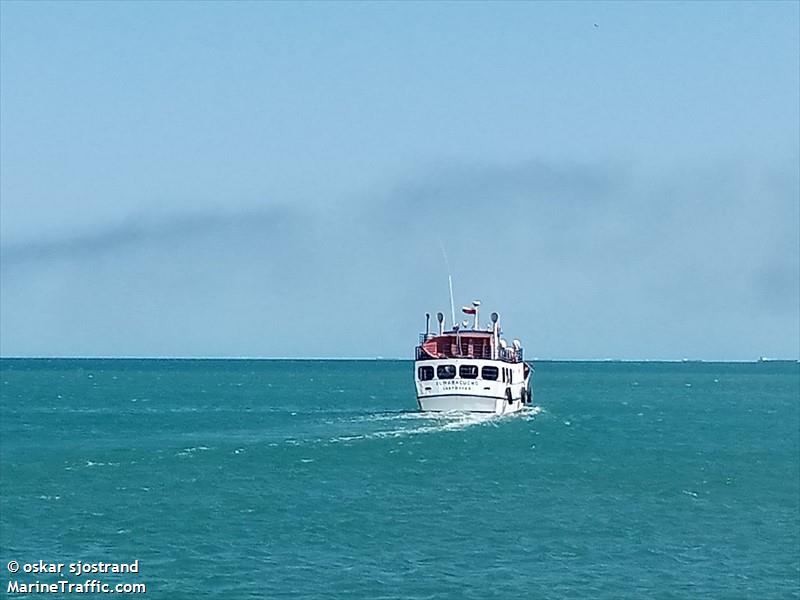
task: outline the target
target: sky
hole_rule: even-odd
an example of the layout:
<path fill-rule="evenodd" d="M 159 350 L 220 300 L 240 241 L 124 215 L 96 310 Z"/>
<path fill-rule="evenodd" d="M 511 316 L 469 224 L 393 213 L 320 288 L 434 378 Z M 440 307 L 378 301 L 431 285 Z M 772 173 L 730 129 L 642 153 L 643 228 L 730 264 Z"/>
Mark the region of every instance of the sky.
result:
<path fill-rule="evenodd" d="M 449 311 L 447 275 L 452 274 L 456 307 L 480 298 L 484 314 L 497 310 L 506 338 L 520 338 L 530 359 L 745 360 L 800 357 L 800 2 L 346 3 L 4 2 L 0 2 L 0 356 L 349 357 L 411 358 L 426 312 Z"/>

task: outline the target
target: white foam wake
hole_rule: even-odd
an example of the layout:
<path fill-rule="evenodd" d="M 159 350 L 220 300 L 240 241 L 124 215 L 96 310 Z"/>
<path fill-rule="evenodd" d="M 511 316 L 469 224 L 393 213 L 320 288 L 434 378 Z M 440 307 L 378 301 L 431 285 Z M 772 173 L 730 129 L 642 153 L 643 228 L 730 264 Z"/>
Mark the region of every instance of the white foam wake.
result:
<path fill-rule="evenodd" d="M 351 419 L 351 423 L 381 423 L 404 422 L 409 425 L 386 429 L 338 436 L 328 439 L 332 443 L 349 442 L 366 439 L 397 438 L 426 434 L 457 431 L 476 426 L 497 426 L 505 420 L 517 417 L 531 418 L 542 411 L 539 407 L 533 407 L 529 410 L 507 415 L 499 415 L 480 413 L 462 413 L 458 412 L 442 413 L 409 412 L 395 413 L 378 413 L 358 416 Z"/>

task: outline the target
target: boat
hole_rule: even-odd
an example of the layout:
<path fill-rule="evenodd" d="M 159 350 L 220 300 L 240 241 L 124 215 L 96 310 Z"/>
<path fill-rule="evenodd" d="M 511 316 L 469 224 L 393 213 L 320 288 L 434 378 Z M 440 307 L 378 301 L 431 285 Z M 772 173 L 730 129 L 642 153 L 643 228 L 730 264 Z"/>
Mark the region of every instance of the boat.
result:
<path fill-rule="evenodd" d="M 445 330 L 444 313 L 437 313 L 438 333 L 430 332 L 430 313 L 426 313 L 426 330 L 420 334 L 414 365 L 417 401 L 420 411 L 448 412 L 452 411 L 503 414 L 517 412 L 532 403 L 531 380 L 533 368 L 523 360 L 524 353 L 520 340 L 514 340 L 510 346 L 502 336 L 498 313 L 491 313 L 491 324 L 482 330 L 479 320 L 480 300 L 462 308 L 464 314 L 475 316 L 471 326 L 468 319 Z"/>

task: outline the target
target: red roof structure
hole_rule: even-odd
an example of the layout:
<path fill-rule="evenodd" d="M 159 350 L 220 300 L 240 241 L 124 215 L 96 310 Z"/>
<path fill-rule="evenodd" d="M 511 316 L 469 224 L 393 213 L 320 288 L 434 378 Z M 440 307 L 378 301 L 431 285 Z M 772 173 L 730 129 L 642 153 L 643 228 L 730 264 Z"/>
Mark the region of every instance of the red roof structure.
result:
<path fill-rule="evenodd" d="M 422 343 L 421 348 L 423 352 L 433 359 L 438 358 L 477 358 L 492 359 L 492 334 L 488 332 L 467 331 L 459 334 L 449 333 L 432 337 Z"/>

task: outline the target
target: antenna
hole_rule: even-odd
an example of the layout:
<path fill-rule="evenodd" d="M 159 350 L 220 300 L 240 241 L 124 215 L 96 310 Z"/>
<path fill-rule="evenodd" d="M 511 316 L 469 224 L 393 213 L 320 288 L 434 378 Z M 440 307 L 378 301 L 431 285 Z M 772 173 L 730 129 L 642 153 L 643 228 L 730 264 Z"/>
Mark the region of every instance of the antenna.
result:
<path fill-rule="evenodd" d="M 447 255 L 441 238 L 438 239 L 442 252 L 448 273 L 449 290 L 450 298 L 452 323 L 456 324 L 454 305 L 453 292 L 452 279 L 450 267 Z"/>
<path fill-rule="evenodd" d="M 453 295 L 452 278 L 450 274 L 448 274 L 449 286 L 450 299 L 451 309 L 452 322 L 455 322 L 455 318 L 454 303 Z"/>

